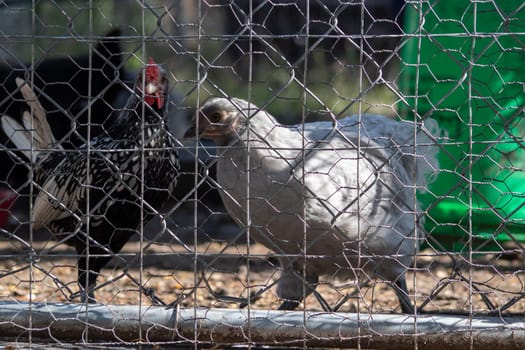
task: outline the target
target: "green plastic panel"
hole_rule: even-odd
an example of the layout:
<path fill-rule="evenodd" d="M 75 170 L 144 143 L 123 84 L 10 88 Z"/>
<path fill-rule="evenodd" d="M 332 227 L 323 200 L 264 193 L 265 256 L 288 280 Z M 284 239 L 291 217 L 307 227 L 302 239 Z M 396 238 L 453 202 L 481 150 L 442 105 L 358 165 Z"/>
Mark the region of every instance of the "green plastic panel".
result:
<path fill-rule="evenodd" d="M 525 7 L 522 0 L 500 0 L 491 2 L 449 1 L 431 1 L 407 5 L 405 28 L 407 38 L 402 49 L 403 65 L 401 72 L 400 86 L 409 104 L 399 107 L 405 118 L 412 119 L 416 110 L 418 117 L 433 117 L 448 134 L 448 140 L 443 142 L 439 155 L 441 172 L 427 194 L 421 195 L 421 200 L 429 211 L 425 228 L 436 237 L 443 235 L 462 237 L 465 241 L 472 237 L 499 242 L 509 240 L 525 241 L 525 120 L 524 115 L 525 91 Z"/>

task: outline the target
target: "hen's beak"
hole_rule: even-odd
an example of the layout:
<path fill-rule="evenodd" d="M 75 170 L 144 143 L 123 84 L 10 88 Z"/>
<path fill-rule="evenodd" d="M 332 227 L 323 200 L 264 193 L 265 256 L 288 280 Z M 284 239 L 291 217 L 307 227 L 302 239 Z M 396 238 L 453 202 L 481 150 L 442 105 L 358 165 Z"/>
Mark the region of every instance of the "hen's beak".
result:
<path fill-rule="evenodd" d="M 185 138 L 200 138 L 206 130 L 206 125 L 207 127 L 208 123 L 203 123 L 203 117 L 205 117 L 201 110 L 197 110 L 196 114 L 192 119 L 190 124 L 191 124 L 190 128 L 185 132 L 184 137 Z M 197 125 L 198 123 L 199 127 L 197 129 Z"/>
<path fill-rule="evenodd" d="M 200 129 L 198 131 L 194 123 L 185 133 L 184 136 L 184 138 L 195 138 L 196 136 L 198 139 L 204 130 Z"/>

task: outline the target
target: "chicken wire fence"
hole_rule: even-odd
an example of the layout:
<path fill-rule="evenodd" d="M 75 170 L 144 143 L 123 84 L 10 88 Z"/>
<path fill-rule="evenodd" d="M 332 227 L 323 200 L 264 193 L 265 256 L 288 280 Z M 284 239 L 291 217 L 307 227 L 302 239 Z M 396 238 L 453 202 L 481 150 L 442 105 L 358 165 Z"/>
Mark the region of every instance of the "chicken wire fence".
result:
<path fill-rule="evenodd" d="M 248 346 L 413 348 L 498 346 L 518 349 L 524 345 L 524 297 L 523 242 L 525 238 L 524 67 L 525 5 L 520 1 L 256 1 L 100 1 L 0 1 L 0 113 L 2 117 L 0 199 L 0 339 L 9 347 L 70 346 Z M 37 100 L 41 104 L 55 140 L 43 142 Z M 165 98 L 163 85 L 156 85 L 158 78 L 171 84 Z"/>

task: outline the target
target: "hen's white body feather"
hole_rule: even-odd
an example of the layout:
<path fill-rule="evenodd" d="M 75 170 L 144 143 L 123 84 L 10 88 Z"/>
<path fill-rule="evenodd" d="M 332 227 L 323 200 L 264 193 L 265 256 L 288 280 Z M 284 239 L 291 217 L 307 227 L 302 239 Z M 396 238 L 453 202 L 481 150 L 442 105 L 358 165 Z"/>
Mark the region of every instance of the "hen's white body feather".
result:
<path fill-rule="evenodd" d="M 308 282 L 316 282 L 319 275 L 328 275 L 344 278 L 355 278 L 358 274 L 355 269 L 360 268 L 368 274 L 393 282 L 402 279 L 419 246 L 417 222 L 422 218 L 416 197 L 416 187 L 425 185 L 426 179 L 438 168 L 429 130 L 414 132 L 418 126 L 410 122 L 398 122 L 382 116 L 366 115 L 348 117 L 337 122 L 317 122 L 293 126 L 281 126 L 272 116 L 252 105 L 249 110 L 246 102 L 234 99 L 234 103 L 248 119 L 247 126 L 233 134 L 217 163 L 217 178 L 222 190 L 221 194 L 228 212 L 243 226 L 248 227 L 251 237 L 278 253 L 284 270 L 278 285 L 277 294 L 284 299 L 301 300 L 303 291 L 302 270 Z M 229 101 L 216 100 L 208 103 L 232 105 Z M 433 120 L 426 125 L 435 128 Z M 307 287 L 307 293 L 313 288 Z"/>

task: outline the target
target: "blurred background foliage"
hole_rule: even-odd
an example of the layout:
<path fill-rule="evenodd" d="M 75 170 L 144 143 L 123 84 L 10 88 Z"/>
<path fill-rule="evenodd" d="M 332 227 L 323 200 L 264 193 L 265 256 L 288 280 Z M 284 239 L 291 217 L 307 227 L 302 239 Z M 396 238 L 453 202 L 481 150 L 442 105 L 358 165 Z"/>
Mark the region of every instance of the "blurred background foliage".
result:
<path fill-rule="evenodd" d="M 416 120 L 431 117 L 437 121 L 444 135 L 440 142 L 440 175 L 420 199 L 428 210 L 427 231 L 466 237 L 458 249 L 466 251 L 471 238 L 467 232 L 476 231 L 487 237 L 500 236 L 507 240 L 525 240 L 525 236 L 507 235 L 511 230 L 522 234 L 525 215 L 523 170 L 524 100 L 523 41 L 525 9 L 521 0 L 470 1 L 336 0 L 114 0 L 0 0 L 0 63 L 23 62 L 29 67 L 51 57 L 70 57 L 91 52 L 111 29 L 121 28 L 121 41 L 127 70 L 135 73 L 150 56 L 168 68 L 177 98 L 173 108 L 192 112 L 209 96 L 227 96 L 248 99 L 269 111 L 284 123 L 336 118 L 357 113 L 377 113 L 397 118 Z"/>
<path fill-rule="evenodd" d="M 160 0 L 138 1 L 134 0 L 42 1 L 0 1 L 0 36 L 1 42 L 0 58 L 6 62 L 15 59 L 30 65 L 50 57 L 79 55 L 91 51 L 107 32 L 114 28 L 121 28 L 123 32 L 121 43 L 127 56 L 125 67 L 135 72 L 149 56 L 166 65 L 171 74 L 175 91 L 183 97 L 179 103 L 187 108 L 195 107 L 210 95 L 225 95 L 249 99 L 266 108 L 286 123 L 324 118 L 331 113 L 337 117 L 358 113 L 378 113 L 392 116 L 396 115 L 398 101 L 395 82 L 389 83 L 399 72 L 399 55 L 394 51 L 400 40 L 402 13 L 395 1 L 364 1 L 370 5 L 364 11 L 362 4 L 333 1 L 276 1 L 274 5 L 267 1 L 226 1 Z M 387 34 L 386 41 L 374 43 L 372 38 L 379 33 Z M 374 11 L 383 19 L 379 24 L 374 21 Z"/>

